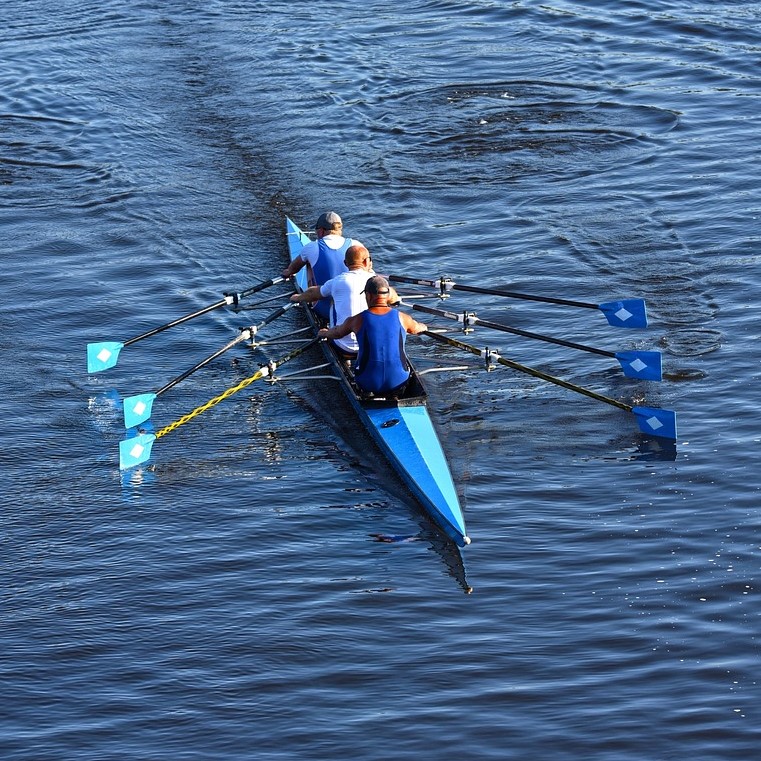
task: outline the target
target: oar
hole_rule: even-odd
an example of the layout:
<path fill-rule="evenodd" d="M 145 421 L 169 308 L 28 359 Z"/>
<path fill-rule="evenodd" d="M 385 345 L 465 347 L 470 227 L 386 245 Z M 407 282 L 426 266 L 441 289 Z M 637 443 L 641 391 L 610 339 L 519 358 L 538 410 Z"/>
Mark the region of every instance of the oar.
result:
<path fill-rule="evenodd" d="M 629 328 L 647 328 L 647 320 L 645 303 L 643 299 L 627 299 L 597 304 L 550 297 L 530 295 L 499 289 L 494 289 L 460 284 L 449 278 L 443 277 L 437 280 L 423 279 L 389 274 L 388 279 L 392 281 L 426 286 L 438 288 L 442 296 L 450 290 L 456 290 L 528 300 L 584 308 L 598 309 L 603 312 L 609 324 L 616 327 Z"/>
<path fill-rule="evenodd" d="M 223 347 L 180 375 L 176 377 L 155 392 L 143 393 L 125 398 L 123 404 L 125 428 L 132 428 L 147 420 L 151 417 L 153 403 L 156 398 L 170 389 L 242 341 L 252 339 L 261 328 L 275 320 L 296 304 L 292 302 L 277 309 L 267 316 L 259 325 L 241 328 L 238 336 Z"/>
<path fill-rule="evenodd" d="M 469 352 L 478 356 L 485 357 L 488 363 L 496 362 L 515 370 L 552 383 L 634 414 L 637 420 L 640 430 L 644 433 L 675 440 L 677 436 L 676 413 L 672 411 L 657 408 L 629 405 L 535 369 L 523 365 L 500 356 L 497 352 L 486 349 L 482 350 L 471 345 L 429 330 L 422 333 L 438 341 Z"/>
<path fill-rule="evenodd" d="M 478 325 L 488 328 L 525 337 L 543 341 L 608 357 L 618 360 L 626 377 L 658 381 L 662 380 L 662 372 L 661 353 L 656 351 L 628 351 L 614 352 L 592 347 L 561 339 L 539 334 L 478 318 L 476 314 L 468 312 L 456 313 L 437 309 L 419 304 L 413 304 L 412 309 L 460 322 L 466 328 L 473 325 Z"/>
<path fill-rule="evenodd" d="M 120 442 L 120 469 L 127 469 L 138 465 L 146 461 L 150 458 L 152 446 L 155 440 L 169 433 L 203 412 L 207 410 L 261 378 L 271 377 L 277 368 L 301 354 L 317 343 L 321 339 L 314 338 L 278 360 L 263 366 L 254 374 L 218 396 L 212 399 L 155 433 L 143 433 Z"/>
<path fill-rule="evenodd" d="M 281 277 L 276 277 L 258 284 L 238 293 L 225 293 L 224 298 L 202 309 L 184 316 L 132 338 L 122 342 L 97 342 L 87 344 L 87 368 L 89 373 L 99 372 L 110 368 L 116 365 L 120 351 L 124 347 L 155 335 L 168 329 L 224 306 L 237 305 L 239 300 L 285 280 Z"/>

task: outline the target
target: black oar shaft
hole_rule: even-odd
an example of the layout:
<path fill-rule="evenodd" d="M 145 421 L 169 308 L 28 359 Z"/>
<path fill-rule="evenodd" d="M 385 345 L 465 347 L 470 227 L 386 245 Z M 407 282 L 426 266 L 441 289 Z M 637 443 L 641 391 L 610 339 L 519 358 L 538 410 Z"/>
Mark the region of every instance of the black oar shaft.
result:
<path fill-rule="evenodd" d="M 453 289 L 469 292 L 501 296 L 520 299 L 579 307 L 597 309 L 599 305 L 590 303 L 556 298 L 531 295 L 499 289 L 491 289 L 458 284 L 452 284 Z"/>
<path fill-rule="evenodd" d="M 296 306 L 296 302 L 290 302 L 275 310 L 264 318 L 254 329 L 254 333 L 272 322 L 293 307 Z"/>
<path fill-rule="evenodd" d="M 562 339 L 551 337 L 479 318 L 475 315 L 471 315 L 467 313 L 459 314 L 417 304 L 413 304 L 412 309 L 462 322 L 464 325 L 473 324 L 500 331 L 547 342 L 612 358 L 616 357 L 614 352 L 584 345 Z"/>
<path fill-rule="evenodd" d="M 143 334 L 124 341 L 124 347 L 157 334 L 163 331 L 178 325 L 214 310 L 226 305 L 229 303 L 227 299 L 223 299 L 198 311 L 189 314 L 163 325 L 153 329 Z"/>
<path fill-rule="evenodd" d="M 320 337 L 316 337 L 311 339 L 306 343 L 296 348 L 286 355 L 275 361 L 270 363 L 270 367 L 276 368 L 295 358 L 309 349 L 324 339 Z"/>
<path fill-rule="evenodd" d="M 258 330 L 272 322 L 283 314 L 296 304 L 291 302 L 275 310 L 264 318 L 257 326 L 242 328 L 239 335 L 222 348 L 193 367 L 170 381 L 158 391 L 156 392 L 156 396 L 170 389 L 242 341 L 251 338 L 256 334 Z"/>
<path fill-rule="evenodd" d="M 494 354 L 490 357 L 500 364 L 515 370 L 549 382 L 629 412 L 633 410 L 631 406 L 617 400 L 604 396 L 593 391 L 548 374 Z M 483 356 L 485 352 L 476 347 L 453 338 L 429 331 L 423 333 L 439 341 L 472 353 L 478 356 Z"/>
<path fill-rule="evenodd" d="M 278 276 L 270 279 L 270 280 L 263 282 L 244 290 L 237 294 L 237 298 L 244 298 L 271 286 L 285 281 L 283 277 Z"/>
<path fill-rule="evenodd" d="M 153 336 L 168 329 L 227 305 L 236 305 L 240 299 L 262 290 L 285 280 L 281 277 L 275 277 L 237 293 L 226 294 L 224 298 L 202 309 L 184 316 L 125 341 L 123 345 L 126 346 L 136 342 Z"/>
<path fill-rule="evenodd" d="M 218 404 L 257 380 L 266 377 L 271 377 L 274 370 L 303 353 L 321 340 L 319 337 L 315 337 L 305 344 L 295 349 L 277 361 L 273 361 L 262 367 L 255 373 L 226 391 L 156 432 L 155 436 L 156 440 L 175 430 L 203 412 Z"/>
<path fill-rule="evenodd" d="M 586 302 L 525 294 L 499 289 L 494 289 L 458 284 L 453 281 L 444 278 L 437 280 L 424 279 L 395 275 L 388 275 L 389 281 L 428 286 L 441 289 L 442 293 L 452 289 L 481 294 L 494 295 L 541 302 L 587 308 L 598 309 L 599 305 Z"/>
<path fill-rule="evenodd" d="M 157 396 L 169 390 L 198 370 L 205 366 L 242 341 L 246 340 L 251 337 L 251 328 L 244 328 L 238 336 L 223 347 L 191 368 L 167 383 L 162 388 L 155 392 Z"/>

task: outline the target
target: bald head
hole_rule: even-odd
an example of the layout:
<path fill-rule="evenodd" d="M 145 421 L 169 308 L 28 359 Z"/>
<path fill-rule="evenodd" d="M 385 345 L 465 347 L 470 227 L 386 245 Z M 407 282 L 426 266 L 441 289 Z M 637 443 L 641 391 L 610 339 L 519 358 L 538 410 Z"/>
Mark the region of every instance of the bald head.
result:
<path fill-rule="evenodd" d="M 364 246 L 355 244 L 346 249 L 344 262 L 348 268 L 354 268 L 363 266 L 365 262 L 370 263 L 371 259 L 369 252 Z"/>

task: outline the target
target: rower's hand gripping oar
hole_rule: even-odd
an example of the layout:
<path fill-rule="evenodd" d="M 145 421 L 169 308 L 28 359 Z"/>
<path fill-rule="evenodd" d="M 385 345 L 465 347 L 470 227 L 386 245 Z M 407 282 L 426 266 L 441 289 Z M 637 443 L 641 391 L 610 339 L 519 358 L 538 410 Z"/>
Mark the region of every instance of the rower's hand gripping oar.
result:
<path fill-rule="evenodd" d="M 647 319 L 645 303 L 643 299 L 627 299 L 597 304 L 550 297 L 536 296 L 499 289 L 493 289 L 456 283 L 452 279 L 443 277 L 436 280 L 424 279 L 395 275 L 388 275 L 388 281 L 427 286 L 439 289 L 441 296 L 445 296 L 451 290 L 457 290 L 548 303 L 585 308 L 598 309 L 603 312 L 609 324 L 615 327 L 628 328 L 647 328 Z"/>
<path fill-rule="evenodd" d="M 485 358 L 488 364 L 495 362 L 515 370 L 552 383 L 634 414 L 641 432 L 673 440 L 677 438 L 676 412 L 657 408 L 638 406 L 632 406 L 561 379 L 502 357 L 497 352 L 486 349 L 482 350 L 471 345 L 429 330 L 422 334 L 441 342 Z"/>
<path fill-rule="evenodd" d="M 174 430 L 198 415 L 260 379 L 273 376 L 276 369 L 309 349 L 321 339 L 314 338 L 278 360 L 264 365 L 255 373 L 220 395 L 212 399 L 155 433 L 144 433 L 121 441 L 119 446 L 120 454 L 119 466 L 122 470 L 134 467 L 150 459 L 153 443 L 158 439 Z"/>
<path fill-rule="evenodd" d="M 281 277 L 276 277 L 236 293 L 225 293 L 224 298 L 200 310 L 191 313 L 158 327 L 123 342 L 97 342 L 87 344 L 87 368 L 89 373 L 96 373 L 110 368 L 116 365 L 122 348 L 159 333 L 224 306 L 234 306 L 238 304 L 239 300 L 285 280 Z"/>
<path fill-rule="evenodd" d="M 193 367 L 170 381 L 161 388 L 155 392 L 143 393 L 125 398 L 123 402 L 125 428 L 132 428 L 151 418 L 153 401 L 160 395 L 169 390 L 188 377 L 242 341 L 253 339 L 259 330 L 279 317 L 296 304 L 290 302 L 269 314 L 263 321 L 256 326 L 241 328 L 238 336 L 223 347 L 197 364 Z"/>
<path fill-rule="evenodd" d="M 661 353 L 656 351 L 628 351 L 614 352 L 588 346 L 565 340 L 543 335 L 478 318 L 475 313 L 467 312 L 457 313 L 437 309 L 419 304 L 413 304 L 412 309 L 435 315 L 462 323 L 465 331 L 469 326 L 478 325 L 492 329 L 525 337 L 535 339 L 616 359 L 620 364 L 625 376 L 642 380 L 662 381 L 662 370 Z"/>

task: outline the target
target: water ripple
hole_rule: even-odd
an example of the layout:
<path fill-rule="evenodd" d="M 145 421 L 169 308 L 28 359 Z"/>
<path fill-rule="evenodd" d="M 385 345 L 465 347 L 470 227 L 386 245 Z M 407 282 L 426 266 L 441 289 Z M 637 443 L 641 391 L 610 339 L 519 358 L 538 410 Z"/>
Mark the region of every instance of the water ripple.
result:
<path fill-rule="evenodd" d="M 316 759 L 420 759 L 441 749 L 468 759 L 752 759 L 758 746 L 758 478 L 757 223 L 758 27 L 753 3 L 532 2 L 290 3 L 252 0 L 35 3 L 6 0 L 0 67 L 0 217 L 4 233 L 0 343 L 5 361 L 1 440 L 2 526 L 3 752 L 8 759 L 199 758 Z M 160 439 L 150 465 L 124 474 L 117 467 L 123 396 L 155 389 L 222 345 L 254 314 L 222 310 L 125 348 L 116 369 L 87 376 L 84 344 L 132 337 L 282 270 L 284 214 L 311 224 L 326 207 L 340 211 L 348 231 L 369 245 L 381 269 L 593 302 L 642 296 L 650 319 L 649 330 L 614 331 L 597 310 L 451 294 L 449 306 L 538 332 L 614 351 L 636 348 L 663 351 L 664 382 L 644 383 L 622 377 L 615 360 L 479 330 L 464 339 L 622 402 L 676 409 L 681 435 L 675 444 L 641 434 L 631 413 L 504 367 L 491 372 L 426 339 L 408 339 L 414 361 L 450 370 L 428 376 L 431 408 L 461 494 L 473 544 L 461 552 L 443 539 L 382 462 L 330 387 L 314 382 L 251 386 Z M 230 387 L 273 354 L 240 346 L 157 399 L 154 424 L 165 425 Z M 304 326 L 291 312 L 275 333 Z"/>

